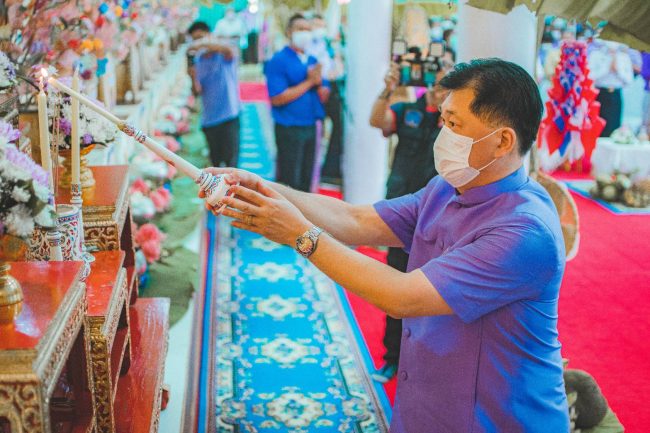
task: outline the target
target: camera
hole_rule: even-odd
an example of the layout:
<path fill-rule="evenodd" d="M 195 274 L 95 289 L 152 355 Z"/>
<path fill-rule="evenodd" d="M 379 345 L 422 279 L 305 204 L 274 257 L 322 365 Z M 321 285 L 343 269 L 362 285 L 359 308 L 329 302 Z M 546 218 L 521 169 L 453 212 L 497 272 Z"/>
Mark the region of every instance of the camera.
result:
<path fill-rule="evenodd" d="M 395 39 L 392 44 L 392 59 L 399 65 L 400 77 L 400 85 L 405 86 L 430 87 L 435 84 L 437 72 L 442 69 L 441 58 L 445 52 L 445 47 L 444 43 L 431 43 L 426 57 L 423 57 L 421 49 L 417 46 L 408 47 L 407 41 L 400 39 Z"/>

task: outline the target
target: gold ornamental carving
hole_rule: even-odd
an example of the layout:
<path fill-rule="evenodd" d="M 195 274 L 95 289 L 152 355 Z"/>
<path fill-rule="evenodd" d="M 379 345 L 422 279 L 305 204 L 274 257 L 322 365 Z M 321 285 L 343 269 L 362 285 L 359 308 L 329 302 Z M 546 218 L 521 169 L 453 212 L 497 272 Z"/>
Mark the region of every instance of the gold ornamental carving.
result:
<path fill-rule="evenodd" d="M 41 401 L 40 388 L 38 383 L 35 379 L 29 382 L 13 382 L 3 381 L 0 385 L 0 418 L 5 418 L 9 421 L 12 432 L 23 433 L 40 433 L 44 431 L 45 420 L 43 418 L 44 412 L 41 406 Z"/>
<path fill-rule="evenodd" d="M 110 433 L 114 431 L 113 418 L 112 397 L 112 392 L 110 376 L 110 354 L 104 337 L 97 337 L 91 336 L 90 347 L 90 360 L 92 372 L 93 392 L 94 405 L 96 420 L 96 428 L 97 432 L 106 433 Z"/>
<path fill-rule="evenodd" d="M 85 223 L 85 241 L 87 246 L 96 248 L 101 251 L 114 250 L 118 250 L 120 247 L 120 234 L 119 227 L 115 221 L 110 220 L 101 222 Z"/>

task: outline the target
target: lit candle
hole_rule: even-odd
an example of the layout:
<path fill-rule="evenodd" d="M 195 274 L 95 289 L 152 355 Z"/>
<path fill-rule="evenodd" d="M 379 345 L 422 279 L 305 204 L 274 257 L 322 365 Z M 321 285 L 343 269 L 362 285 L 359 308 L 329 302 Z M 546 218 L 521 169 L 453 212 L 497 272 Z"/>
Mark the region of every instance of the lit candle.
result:
<path fill-rule="evenodd" d="M 40 146 L 42 167 L 48 175 L 49 179 L 49 184 L 51 193 L 54 194 L 54 180 L 52 172 L 52 166 L 50 150 L 50 145 L 48 125 L 47 106 L 47 97 L 44 91 L 44 86 L 43 82 L 44 76 L 41 75 L 39 86 L 40 90 L 37 99 L 38 108 L 39 130 Z"/>
<path fill-rule="evenodd" d="M 80 184 L 80 143 L 79 120 L 79 100 L 76 98 L 71 98 L 71 156 L 72 154 L 71 161 L 72 168 L 71 175 L 71 182 L 74 186 Z M 72 89 L 78 92 L 80 87 L 78 71 L 76 68 L 72 80 Z"/>
<path fill-rule="evenodd" d="M 156 154 L 168 163 L 174 166 L 181 172 L 193 179 L 205 193 L 207 202 L 221 211 L 226 207 L 221 201 L 225 195 L 232 194 L 229 190 L 229 186 L 223 176 L 215 176 L 205 171 L 201 170 L 186 160 L 172 152 L 164 146 L 156 142 L 141 131 L 137 130 L 132 126 L 123 121 L 102 107 L 98 105 L 79 92 L 74 90 L 52 77 L 48 77 L 48 83 L 63 92 L 78 100 L 89 108 L 113 123 L 123 132 L 130 136 Z"/>

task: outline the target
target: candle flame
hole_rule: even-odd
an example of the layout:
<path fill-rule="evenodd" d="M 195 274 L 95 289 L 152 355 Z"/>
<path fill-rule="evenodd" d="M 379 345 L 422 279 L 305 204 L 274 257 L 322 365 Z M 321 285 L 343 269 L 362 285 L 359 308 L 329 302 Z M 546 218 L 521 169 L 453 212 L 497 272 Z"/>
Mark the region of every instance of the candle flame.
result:
<path fill-rule="evenodd" d="M 41 74 L 42 78 L 47 78 L 48 76 L 48 72 L 45 68 L 41 68 Z"/>

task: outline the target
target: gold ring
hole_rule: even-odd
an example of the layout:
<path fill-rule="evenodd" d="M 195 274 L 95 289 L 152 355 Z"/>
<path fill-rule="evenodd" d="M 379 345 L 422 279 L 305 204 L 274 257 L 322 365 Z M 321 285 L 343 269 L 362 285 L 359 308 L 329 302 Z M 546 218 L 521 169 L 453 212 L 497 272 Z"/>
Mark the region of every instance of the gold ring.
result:
<path fill-rule="evenodd" d="M 251 225 L 251 226 L 253 225 L 252 221 L 253 219 L 253 215 L 247 215 L 246 218 L 246 223 L 247 225 Z"/>

